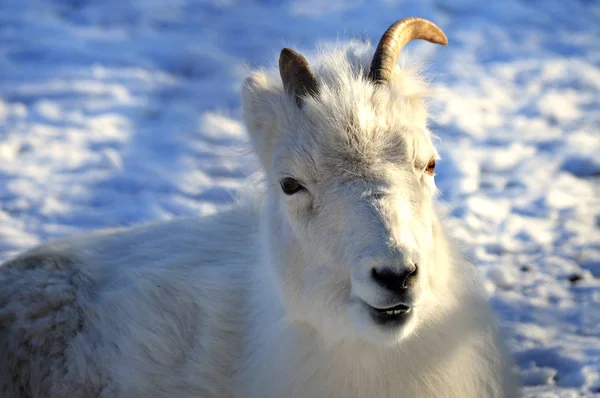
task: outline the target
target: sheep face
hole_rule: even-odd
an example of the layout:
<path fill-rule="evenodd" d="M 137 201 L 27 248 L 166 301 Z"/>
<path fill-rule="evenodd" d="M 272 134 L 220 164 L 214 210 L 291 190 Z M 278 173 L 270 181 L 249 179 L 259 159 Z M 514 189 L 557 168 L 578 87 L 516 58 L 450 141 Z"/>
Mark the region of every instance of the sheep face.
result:
<path fill-rule="evenodd" d="M 264 72 L 255 73 L 247 79 L 244 92 L 244 113 L 254 147 L 266 171 L 268 197 L 264 235 L 270 267 L 288 320 L 309 325 L 319 331 L 326 341 L 367 340 L 383 344 L 396 344 L 407 336 L 433 311 L 436 296 L 430 281 L 440 275 L 432 258 L 435 218 L 432 202 L 436 189 L 431 162 L 437 156 L 426 123 L 426 108 L 422 98 L 424 86 L 418 76 L 408 71 L 397 70 L 394 82 L 388 86 L 375 86 L 364 77 L 359 51 L 347 50 L 328 55 L 318 69 L 319 93 L 303 98 L 300 104 L 281 88 L 281 84 Z"/>

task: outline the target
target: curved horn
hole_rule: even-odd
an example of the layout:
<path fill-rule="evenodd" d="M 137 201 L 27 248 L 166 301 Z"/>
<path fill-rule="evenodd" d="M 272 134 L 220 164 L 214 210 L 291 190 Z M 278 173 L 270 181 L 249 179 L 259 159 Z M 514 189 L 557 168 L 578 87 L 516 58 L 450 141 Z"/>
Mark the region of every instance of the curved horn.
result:
<path fill-rule="evenodd" d="M 372 61 L 369 73 L 369 78 L 377 84 L 383 84 L 390 81 L 401 50 L 408 42 L 418 39 L 426 40 L 433 43 L 447 45 L 448 41 L 443 31 L 430 21 L 424 19 L 411 17 L 400 20 L 391 25 L 385 32 L 380 40 Z"/>
<path fill-rule="evenodd" d="M 302 98 L 309 95 L 311 96 L 318 93 L 318 84 L 310 67 L 306 59 L 300 54 L 288 48 L 284 48 L 280 53 L 279 64 L 279 68 L 284 88 L 289 94 L 294 96 L 298 107 L 302 107 Z"/>

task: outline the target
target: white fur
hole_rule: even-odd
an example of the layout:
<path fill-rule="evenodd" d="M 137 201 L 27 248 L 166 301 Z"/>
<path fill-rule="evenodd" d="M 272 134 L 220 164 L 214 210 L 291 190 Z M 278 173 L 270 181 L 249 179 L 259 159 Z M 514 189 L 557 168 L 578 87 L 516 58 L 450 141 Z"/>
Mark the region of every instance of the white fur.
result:
<path fill-rule="evenodd" d="M 368 45 L 352 43 L 346 47 L 326 50 L 311 63 L 320 87 L 319 96 L 304 99 L 302 109 L 283 90 L 277 71 L 256 71 L 246 80 L 243 92 L 244 115 L 254 150 L 264 167 L 264 187 L 257 194 L 214 216 L 155 224 L 73 238 L 36 248 L 2 266 L 0 277 L 0 396 L 136 397 L 463 397 L 517 397 L 518 389 L 494 319 L 474 279 L 475 270 L 451 252 L 433 207 L 434 177 L 422 172 L 431 156 L 437 156 L 427 128 L 426 85 L 414 71 L 398 68 L 392 85 L 377 88 L 365 78 L 373 51 Z M 371 269 L 384 266 L 399 270 L 411 261 L 419 264 L 418 280 L 409 299 L 414 315 L 401 327 L 383 329 L 372 322 L 365 305 L 384 306 L 388 296 L 370 278 Z M 298 179 L 308 190 L 289 196 L 282 194 L 278 181 L 287 175 Z"/>

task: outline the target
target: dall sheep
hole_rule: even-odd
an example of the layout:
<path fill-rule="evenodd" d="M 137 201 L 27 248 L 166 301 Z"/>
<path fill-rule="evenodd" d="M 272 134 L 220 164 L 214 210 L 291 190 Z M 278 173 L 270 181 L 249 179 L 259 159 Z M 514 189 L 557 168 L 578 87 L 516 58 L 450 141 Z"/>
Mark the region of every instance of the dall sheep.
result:
<path fill-rule="evenodd" d="M 75 237 L 37 247 L 2 265 L 0 273 L 0 397 L 346 397 L 409 397 L 512 398 L 519 395 L 510 355 L 505 348 L 494 318 L 475 278 L 476 270 L 453 253 L 434 209 L 436 154 L 427 125 L 426 84 L 415 70 L 396 66 L 401 48 L 415 38 L 446 45 L 446 36 L 433 22 L 409 17 L 390 26 L 374 53 L 368 44 L 354 42 L 316 55 L 312 70 L 305 57 L 290 49 L 281 50 L 279 72 L 255 71 L 245 80 L 242 97 L 244 118 L 252 146 L 262 166 L 263 183 L 254 195 L 240 198 L 231 208 L 205 218 L 177 220 Z"/>

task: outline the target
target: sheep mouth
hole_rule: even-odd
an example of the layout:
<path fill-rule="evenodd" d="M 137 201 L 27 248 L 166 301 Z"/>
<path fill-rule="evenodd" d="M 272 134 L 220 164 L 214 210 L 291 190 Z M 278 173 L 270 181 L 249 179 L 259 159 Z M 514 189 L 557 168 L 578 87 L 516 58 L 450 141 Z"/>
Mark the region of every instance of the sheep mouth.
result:
<path fill-rule="evenodd" d="M 392 326 L 404 323 L 410 316 L 412 311 L 412 307 L 402 304 L 400 304 L 393 307 L 387 308 L 376 308 L 369 305 L 369 311 L 373 319 L 377 324 L 384 325 L 388 325 Z"/>

